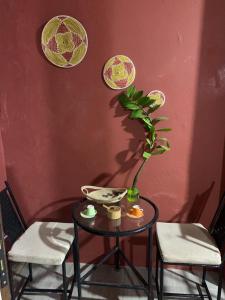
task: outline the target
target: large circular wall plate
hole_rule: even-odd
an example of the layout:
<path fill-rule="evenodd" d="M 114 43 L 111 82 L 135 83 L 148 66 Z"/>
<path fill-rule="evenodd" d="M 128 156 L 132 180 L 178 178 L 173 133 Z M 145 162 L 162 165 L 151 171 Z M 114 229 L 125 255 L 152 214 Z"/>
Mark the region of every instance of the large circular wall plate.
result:
<path fill-rule="evenodd" d="M 61 15 L 52 18 L 45 26 L 43 30 L 41 39 L 43 52 L 49 61 L 55 65 L 60 67 L 67 68 L 72 67 L 80 63 L 83 59 L 87 51 L 88 45 L 87 35 L 85 30 L 81 23 L 75 19 L 69 16 Z"/>
<path fill-rule="evenodd" d="M 165 102 L 165 98 L 166 98 L 164 93 L 162 91 L 158 90 L 155 90 L 151 91 L 148 95 L 148 97 L 156 101 L 154 103 L 155 105 L 159 105 L 160 107 L 163 106 Z"/>
<path fill-rule="evenodd" d="M 103 76 L 105 81 L 107 85 L 113 89 L 122 89 L 126 88 L 132 84 L 135 78 L 135 67 L 132 61 L 127 56 L 121 55 L 116 55 L 108 60 L 105 65 L 103 71 Z"/>

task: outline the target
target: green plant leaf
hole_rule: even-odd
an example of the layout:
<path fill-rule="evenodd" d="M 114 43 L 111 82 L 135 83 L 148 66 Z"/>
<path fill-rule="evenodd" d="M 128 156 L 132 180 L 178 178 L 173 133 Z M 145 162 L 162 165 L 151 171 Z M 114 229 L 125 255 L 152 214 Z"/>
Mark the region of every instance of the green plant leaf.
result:
<path fill-rule="evenodd" d="M 153 126 L 151 133 L 152 133 L 152 137 L 151 137 L 153 144 L 155 141 L 157 136 L 155 132 L 155 128 Z"/>
<path fill-rule="evenodd" d="M 120 102 L 123 101 L 121 102 L 126 101 L 130 101 L 128 97 L 125 93 L 121 93 L 117 98 Z"/>
<path fill-rule="evenodd" d="M 144 119 L 143 117 L 143 122 L 148 125 L 152 127 L 151 118 L 147 117 L 145 117 Z"/>
<path fill-rule="evenodd" d="M 142 110 L 138 109 L 131 112 L 133 113 L 130 114 L 130 118 L 133 119 L 140 119 L 138 118 L 142 119 L 146 116 L 144 115 Z"/>
<path fill-rule="evenodd" d="M 143 107 L 147 107 L 148 106 L 152 103 L 149 97 L 147 96 L 143 97 L 141 97 L 141 98 L 137 100 L 137 104 Z"/>
<path fill-rule="evenodd" d="M 132 110 L 136 110 L 139 109 L 139 106 L 135 104 L 130 101 L 126 94 L 120 94 L 118 97 L 120 103 L 124 108 Z"/>
<path fill-rule="evenodd" d="M 161 141 L 165 144 L 167 148 L 170 148 L 169 142 L 167 138 L 163 138 L 162 137 L 158 138 L 159 142 L 161 142 Z"/>
<path fill-rule="evenodd" d="M 152 132 L 152 127 L 154 127 L 150 124 L 145 124 L 145 128 L 147 132 Z M 142 120 L 143 122 L 143 119 Z"/>
<path fill-rule="evenodd" d="M 151 142 L 149 138 L 146 138 L 146 144 L 151 145 Z"/>
<path fill-rule="evenodd" d="M 159 137 L 158 139 L 162 141 L 168 142 L 168 139 L 163 137 Z"/>
<path fill-rule="evenodd" d="M 144 151 L 142 157 L 143 155 L 143 158 L 147 159 L 151 157 L 152 156 L 151 153 Z"/>
<path fill-rule="evenodd" d="M 130 119 L 136 119 L 142 124 L 145 131 L 145 140 L 142 142 L 144 149 L 142 156 L 143 161 L 138 170 L 134 178 L 132 187 L 136 187 L 137 181 L 144 164 L 151 156 L 155 155 L 159 155 L 170 150 L 170 146 L 168 140 L 163 137 L 159 137 L 157 131 L 170 131 L 170 128 L 162 128 L 156 129 L 155 125 L 159 123 L 160 121 L 167 120 L 167 117 L 162 116 L 154 118 L 150 117 L 153 112 L 157 110 L 161 106 L 156 104 L 156 100 L 144 95 L 142 90 L 138 91 L 134 86 L 130 86 L 128 89 L 118 96 L 118 99 L 120 103 L 125 109 L 130 110 L 129 115 Z"/>
<path fill-rule="evenodd" d="M 134 95 L 136 91 L 136 89 L 134 85 L 132 85 L 128 87 L 126 93 L 127 96 L 130 97 L 134 96 Z"/>
<path fill-rule="evenodd" d="M 157 146 L 151 153 L 153 155 L 158 155 L 162 154 L 167 151 L 168 150 L 166 150 L 162 147 L 161 146 Z"/>
<path fill-rule="evenodd" d="M 153 112 L 157 110 L 160 106 L 160 105 L 151 104 L 149 107 L 147 114 L 148 112 L 148 114 Z"/>
<path fill-rule="evenodd" d="M 118 97 L 118 99 L 121 105 L 126 108 L 126 106 L 129 102 L 130 104 L 130 101 L 126 94 L 122 93 L 124 94 L 120 94 Z"/>
<path fill-rule="evenodd" d="M 131 110 L 135 110 L 139 109 L 139 105 L 138 107 L 136 104 L 129 102 L 122 102 L 124 103 L 120 103 L 122 104 L 124 108 Z"/>
<path fill-rule="evenodd" d="M 152 119 L 152 124 L 154 125 L 161 121 L 168 120 L 168 118 L 164 116 L 160 116 L 162 117 L 159 117 Z"/>
<path fill-rule="evenodd" d="M 150 153 L 153 155 L 159 155 L 164 153 L 165 152 L 170 150 L 170 147 L 168 147 L 164 145 L 159 145 Z"/>
<path fill-rule="evenodd" d="M 168 143 L 168 139 L 167 138 L 159 137 L 158 140 L 161 141 L 162 141 L 162 142 L 167 144 Z"/>
<path fill-rule="evenodd" d="M 154 138 L 152 139 L 153 138 L 149 139 L 151 138 L 146 138 L 145 145 L 146 149 L 149 149 L 150 152 L 154 147 Z"/>
<path fill-rule="evenodd" d="M 140 109 L 138 108 L 140 107 L 135 104 L 130 102 L 128 103 L 124 106 L 124 107 L 130 110 L 135 110 L 133 111 Z"/>
<path fill-rule="evenodd" d="M 166 151 L 169 151 L 170 149 L 171 148 L 164 145 L 159 146 Z"/>
<path fill-rule="evenodd" d="M 163 131 L 167 132 L 173 130 L 170 128 L 159 128 L 161 129 L 156 129 L 156 131 Z"/>
<path fill-rule="evenodd" d="M 137 91 L 134 95 L 132 100 L 135 101 L 139 100 L 138 99 L 142 97 L 143 93 L 143 91 Z"/>

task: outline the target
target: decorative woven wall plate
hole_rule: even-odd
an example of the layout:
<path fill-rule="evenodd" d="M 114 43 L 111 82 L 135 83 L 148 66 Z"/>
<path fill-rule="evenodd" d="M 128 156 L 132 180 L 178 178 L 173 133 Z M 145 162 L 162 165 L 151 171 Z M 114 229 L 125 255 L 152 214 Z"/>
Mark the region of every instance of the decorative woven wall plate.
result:
<path fill-rule="evenodd" d="M 158 105 L 160 105 L 160 107 L 164 105 L 165 101 L 165 97 L 166 98 L 164 93 L 162 91 L 158 90 L 155 90 L 151 91 L 148 95 L 150 98 L 155 100 L 155 104 Z"/>
<path fill-rule="evenodd" d="M 108 60 L 105 65 L 103 71 L 103 76 L 105 81 L 107 85 L 113 89 L 122 89 L 126 88 L 134 82 L 136 72 L 135 71 L 135 67 L 132 61 L 127 56 L 121 55 L 116 55 Z"/>
<path fill-rule="evenodd" d="M 86 32 L 84 28 L 80 22 L 73 18 L 69 16 L 60 15 L 52 18 L 45 26 L 42 32 L 42 39 L 41 37 L 42 47 L 43 51 L 48 60 L 55 65 L 60 67 L 67 68 L 72 67 L 80 63 L 83 59 L 87 51 L 88 45 L 88 41 Z"/>

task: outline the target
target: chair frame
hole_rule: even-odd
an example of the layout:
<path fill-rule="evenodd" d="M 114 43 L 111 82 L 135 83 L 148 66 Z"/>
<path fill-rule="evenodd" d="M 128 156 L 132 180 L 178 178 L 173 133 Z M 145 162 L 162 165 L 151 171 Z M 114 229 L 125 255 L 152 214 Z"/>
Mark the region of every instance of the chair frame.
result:
<path fill-rule="evenodd" d="M 161 254 L 158 240 L 157 238 L 156 268 L 156 273 L 155 278 L 158 300 L 162 300 L 166 297 L 185 298 L 189 297 L 190 298 L 194 298 L 199 297 L 197 298 L 203 299 L 207 297 L 208 299 L 213 300 L 209 290 L 205 279 L 206 275 L 208 269 L 213 270 L 218 270 L 218 283 L 217 300 L 221 300 L 222 280 L 224 273 L 225 255 L 222 256 L 222 263 L 219 265 L 195 264 L 184 263 L 168 262 L 164 262 Z M 192 267 L 201 267 L 203 271 L 202 274 L 202 280 L 201 284 L 197 283 L 196 284 L 197 289 L 199 294 L 187 294 L 181 293 L 163 292 L 164 278 L 164 267 L 170 266 L 172 265 Z M 213 236 L 218 228 L 224 230 L 224 226 L 220 228 L 217 227 L 217 223 L 219 219 L 221 213 L 225 207 L 225 193 L 224 193 L 215 215 L 209 228 L 209 233 Z M 202 293 L 201 287 L 205 288 L 206 294 Z"/>
<path fill-rule="evenodd" d="M 59 293 L 63 295 L 63 300 L 67 300 L 71 299 L 76 277 L 76 267 L 74 261 L 75 253 L 74 240 L 62 264 L 62 288 L 53 289 L 41 288 L 27 288 L 28 282 L 32 282 L 33 278 L 32 269 L 32 264 L 28 262 L 28 267 L 29 273 L 25 280 L 25 281 L 20 290 L 18 296 L 14 296 L 13 283 L 12 264 L 15 263 L 7 259 L 8 268 L 9 276 L 9 283 L 11 294 L 11 299 L 14 300 L 16 299 L 19 300 L 23 294 L 30 294 L 53 293 Z M 0 191 L 7 194 L 17 216 L 22 228 L 24 233 L 28 228 L 23 217 L 17 204 L 14 196 L 8 182 L 5 182 L 6 188 Z M 66 261 L 68 257 L 71 250 L 72 250 L 73 258 L 74 274 L 71 285 L 70 289 L 68 289 L 68 285 L 66 271 Z M 3 224 L 4 227 L 4 221 Z"/>

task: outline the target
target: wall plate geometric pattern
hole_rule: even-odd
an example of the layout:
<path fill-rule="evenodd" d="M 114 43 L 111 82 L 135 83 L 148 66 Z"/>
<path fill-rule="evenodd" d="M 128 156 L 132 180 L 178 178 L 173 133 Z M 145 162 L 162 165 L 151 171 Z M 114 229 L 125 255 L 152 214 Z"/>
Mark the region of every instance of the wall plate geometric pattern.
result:
<path fill-rule="evenodd" d="M 147 96 L 156 101 L 154 103 L 155 105 L 159 105 L 160 107 L 164 105 L 165 101 L 166 98 L 164 93 L 162 91 L 158 90 L 154 90 L 150 92 Z"/>
<path fill-rule="evenodd" d="M 108 60 L 105 65 L 103 71 L 103 76 L 105 81 L 107 85 L 113 89 L 122 89 L 126 88 L 132 84 L 135 78 L 136 73 L 134 64 L 133 63 L 127 56 L 121 55 L 116 55 Z"/>
<path fill-rule="evenodd" d="M 74 66 L 80 63 L 83 59 L 87 51 L 88 45 L 87 33 L 81 23 L 72 17 L 63 15 L 62 15 L 51 18 L 45 26 L 43 30 L 41 39 L 43 52 L 49 61 L 55 65 L 64 68 L 69 68 Z"/>

